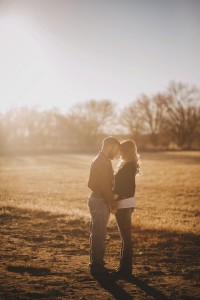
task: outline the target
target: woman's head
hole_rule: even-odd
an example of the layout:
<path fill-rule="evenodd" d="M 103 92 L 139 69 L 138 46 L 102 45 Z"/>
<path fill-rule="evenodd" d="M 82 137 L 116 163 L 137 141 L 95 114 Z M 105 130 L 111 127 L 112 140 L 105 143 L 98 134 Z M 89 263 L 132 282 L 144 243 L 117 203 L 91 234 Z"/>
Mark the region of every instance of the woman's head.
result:
<path fill-rule="evenodd" d="M 137 152 L 137 147 L 134 141 L 132 140 L 125 140 L 121 142 L 120 143 L 120 154 L 122 161 L 120 164 L 119 168 L 122 167 L 123 164 L 127 162 L 135 162 L 137 167 L 137 174 L 140 173 L 140 158 L 139 160 L 140 155 Z"/>
<path fill-rule="evenodd" d="M 137 148 L 135 142 L 132 140 L 127 140 L 120 142 L 120 152 L 121 158 L 125 161 L 136 161 L 137 157 Z"/>

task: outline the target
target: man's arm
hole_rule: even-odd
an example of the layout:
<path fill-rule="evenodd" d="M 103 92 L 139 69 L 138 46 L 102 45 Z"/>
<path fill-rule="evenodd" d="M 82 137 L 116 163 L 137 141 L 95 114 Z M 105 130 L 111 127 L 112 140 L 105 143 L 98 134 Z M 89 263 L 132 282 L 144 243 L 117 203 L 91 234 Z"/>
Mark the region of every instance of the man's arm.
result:
<path fill-rule="evenodd" d="M 112 185 L 111 170 L 109 164 L 105 163 L 103 163 L 98 166 L 98 175 L 99 183 L 101 190 L 101 192 L 104 198 L 109 205 L 114 208 L 116 206 L 116 202 L 114 196 L 113 190 L 112 189 Z"/>

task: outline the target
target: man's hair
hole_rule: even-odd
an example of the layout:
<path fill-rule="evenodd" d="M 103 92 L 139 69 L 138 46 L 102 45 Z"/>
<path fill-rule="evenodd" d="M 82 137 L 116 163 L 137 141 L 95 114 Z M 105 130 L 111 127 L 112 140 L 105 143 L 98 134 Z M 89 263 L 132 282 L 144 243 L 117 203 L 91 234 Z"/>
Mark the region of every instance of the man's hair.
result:
<path fill-rule="evenodd" d="M 120 143 L 116 138 L 112 136 L 109 136 L 105 138 L 102 143 L 102 147 L 104 147 L 108 145 L 117 145 L 115 144 L 120 145 Z"/>

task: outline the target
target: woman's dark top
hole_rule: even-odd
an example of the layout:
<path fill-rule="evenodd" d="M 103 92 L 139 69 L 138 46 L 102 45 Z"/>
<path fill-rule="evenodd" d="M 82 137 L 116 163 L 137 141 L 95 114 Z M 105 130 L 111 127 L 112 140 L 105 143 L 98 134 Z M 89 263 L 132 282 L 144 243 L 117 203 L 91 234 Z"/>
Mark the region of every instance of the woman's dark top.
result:
<path fill-rule="evenodd" d="M 132 197 L 135 195 L 135 178 L 137 167 L 135 162 L 128 162 L 124 164 L 122 168 L 119 169 L 115 175 L 115 179 L 114 192 L 119 195 L 118 199 L 116 200 L 119 200 Z"/>

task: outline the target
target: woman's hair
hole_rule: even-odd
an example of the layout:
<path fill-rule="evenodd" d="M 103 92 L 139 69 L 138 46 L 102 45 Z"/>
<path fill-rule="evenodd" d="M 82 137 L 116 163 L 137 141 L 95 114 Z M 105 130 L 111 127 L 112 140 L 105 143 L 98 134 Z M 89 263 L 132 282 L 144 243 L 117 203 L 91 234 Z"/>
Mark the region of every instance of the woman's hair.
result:
<path fill-rule="evenodd" d="M 125 140 L 121 142 L 120 143 L 120 151 L 122 156 L 122 160 L 121 161 L 118 165 L 118 169 L 119 169 L 127 162 L 133 162 L 135 163 L 137 168 L 136 173 L 137 174 L 141 174 L 140 167 L 141 163 L 140 160 L 140 156 L 137 152 L 137 148 L 136 143 L 132 140 Z"/>

